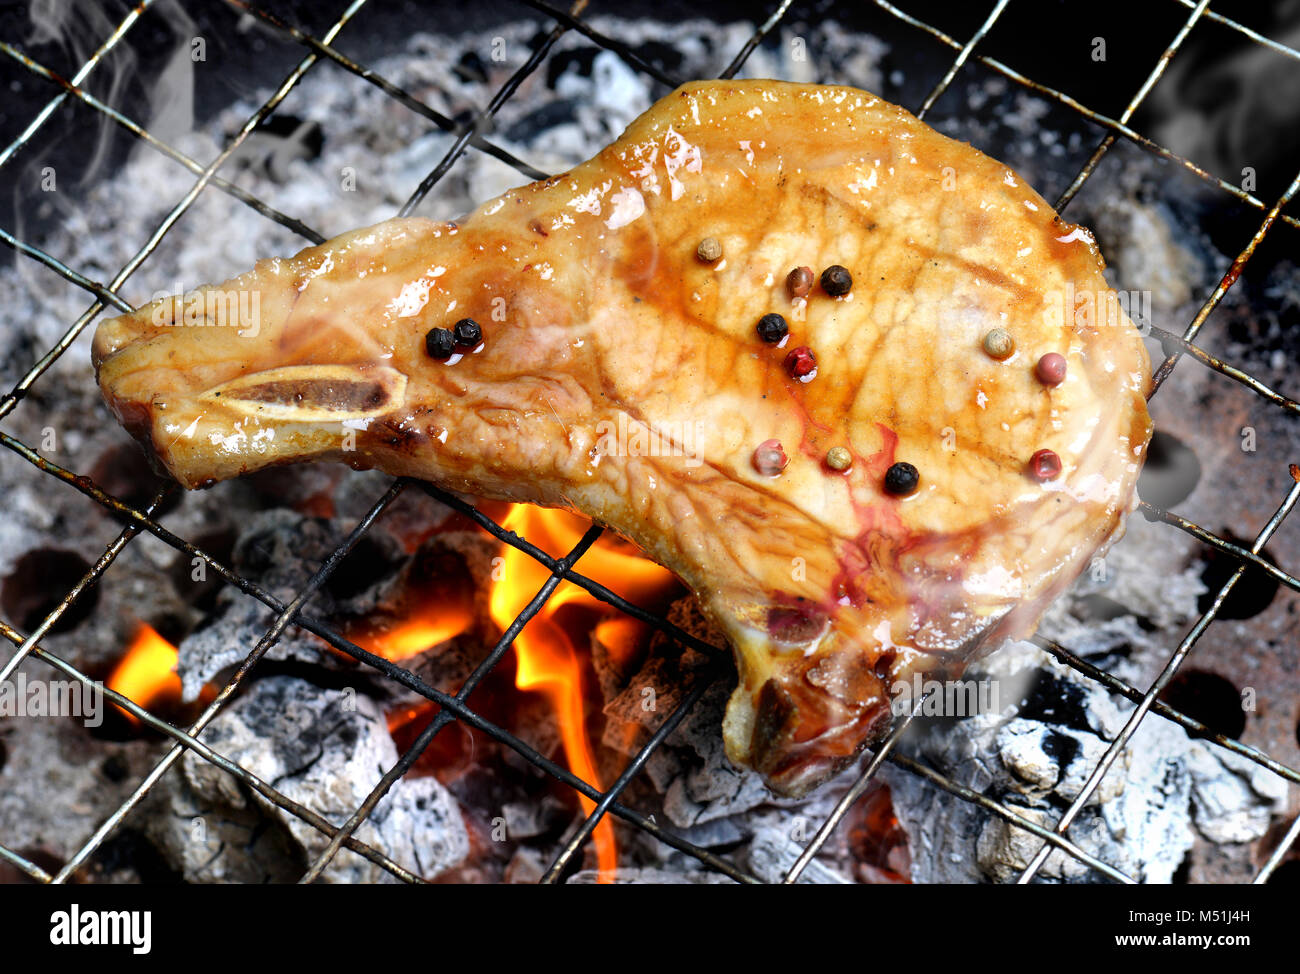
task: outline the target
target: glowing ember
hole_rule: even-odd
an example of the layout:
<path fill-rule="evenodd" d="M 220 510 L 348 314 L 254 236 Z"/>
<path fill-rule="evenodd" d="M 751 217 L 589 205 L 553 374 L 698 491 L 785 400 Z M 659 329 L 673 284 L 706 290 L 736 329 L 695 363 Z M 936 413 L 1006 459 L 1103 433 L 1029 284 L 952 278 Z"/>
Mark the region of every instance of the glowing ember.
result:
<path fill-rule="evenodd" d="M 595 627 L 594 636 L 608 652 L 615 662 L 621 665 L 627 665 L 647 635 L 649 627 L 633 618 L 621 615 L 601 622 Z"/>
<path fill-rule="evenodd" d="M 179 701 L 181 693 L 181 682 L 175 671 L 178 660 L 178 649 L 162 637 L 149 625 L 141 623 L 120 662 L 106 682 L 107 687 L 121 694 L 146 709 L 161 701 Z M 119 707 L 120 711 L 133 723 L 138 723 L 138 718 Z"/>
<path fill-rule="evenodd" d="M 465 632 L 474 622 L 473 584 L 462 559 L 444 552 L 429 552 L 417 557 L 409 568 L 399 604 L 393 610 L 383 610 L 347 626 L 346 634 L 356 644 L 391 661 L 398 662 L 418 655 Z"/>
<path fill-rule="evenodd" d="M 537 690 L 547 695 L 556 716 L 569 768 L 575 775 L 597 788 L 602 788 L 585 728 L 582 662 L 566 632 L 555 620 L 555 614 L 564 605 L 575 604 L 602 610 L 609 608 L 576 585 L 563 581 L 540 613 L 530 620 L 514 642 L 518 660 L 516 684 L 520 690 Z M 672 573 L 646 560 L 638 551 L 613 536 L 602 537 L 580 560 L 581 573 L 605 584 L 634 603 L 644 604 L 660 596 L 675 583 Z M 529 555 L 506 546 L 490 599 L 490 617 L 505 630 L 549 578 L 549 571 Z M 590 524 L 584 519 L 562 512 L 517 505 L 501 523 L 553 556 L 562 556 L 572 549 Z M 618 855 L 611 821 L 605 816 L 593 834 L 601 882 L 612 882 Z M 630 629 L 621 624 L 602 633 L 620 650 L 629 646 Z M 583 810 L 588 814 L 595 805 L 584 795 L 578 796 Z"/>
<path fill-rule="evenodd" d="M 907 835 L 896 817 L 889 787 L 881 783 L 871 788 L 855 806 L 850 817 L 849 844 L 857 865 L 858 878 L 864 883 L 887 884 L 910 884 L 911 864 Z"/>
<path fill-rule="evenodd" d="M 404 660 L 421 653 L 462 633 L 473 619 L 470 605 L 423 605 L 414 615 L 395 625 L 367 633 L 352 634 L 355 642 L 367 650 L 394 662 Z"/>

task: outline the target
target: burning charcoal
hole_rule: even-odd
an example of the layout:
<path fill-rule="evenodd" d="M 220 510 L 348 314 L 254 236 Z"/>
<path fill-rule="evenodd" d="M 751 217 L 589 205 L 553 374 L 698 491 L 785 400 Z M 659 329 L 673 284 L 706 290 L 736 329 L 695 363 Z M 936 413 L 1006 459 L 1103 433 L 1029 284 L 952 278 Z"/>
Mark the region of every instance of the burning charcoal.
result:
<path fill-rule="evenodd" d="M 276 676 L 261 679 L 217 717 L 203 735 L 206 743 L 275 786 L 288 797 L 315 810 L 332 822 L 343 822 L 365 798 L 384 772 L 399 758 L 379 708 L 367 697 L 350 690 L 326 690 L 292 677 Z M 462 861 L 470 850 L 459 806 L 434 777 L 400 779 L 356 835 L 402 864 L 429 878 Z M 243 788 L 221 770 L 189 752 L 184 760 L 185 779 L 198 798 L 239 808 L 250 805 Z M 253 800 L 263 813 L 286 828 L 309 859 L 326 847 L 327 837 L 310 825 L 256 796 Z M 346 850 L 327 867 L 322 877 L 331 882 L 371 882 L 391 880 L 390 873 Z"/>
<path fill-rule="evenodd" d="M 664 795 L 664 813 L 674 825 L 682 828 L 699 825 L 742 812 L 773 799 L 759 776 L 735 767 L 725 757 L 720 731 L 722 716 L 732 685 L 730 681 L 719 681 L 709 690 L 647 762 L 646 773 L 653 785 Z M 651 653 L 642 667 L 628 682 L 626 688 L 606 705 L 606 746 L 630 755 L 674 710 L 708 659 L 693 649 L 669 656 L 672 644 L 658 632 L 651 640 Z M 699 617 L 694 599 L 681 599 L 670 608 L 669 618 L 689 631 L 699 631 L 706 640 L 713 635 Z"/>
<path fill-rule="evenodd" d="M 591 661 L 600 687 L 601 695 L 607 706 L 622 693 L 645 661 L 641 654 L 628 652 L 624 646 L 606 645 L 606 641 L 615 642 L 619 639 L 641 641 L 648 628 L 627 617 L 615 617 L 593 628 L 591 636 Z M 605 735 L 605 745 L 622 753 L 629 753 L 630 737 L 620 732 L 626 729 L 629 736 L 631 724 L 624 722 L 624 728 L 617 728 L 620 733 L 614 732 L 619 721 L 607 708 L 606 712 L 608 719 Z M 642 725 L 638 719 L 633 724 Z"/>
<path fill-rule="evenodd" d="M 264 508 L 288 507 L 306 516 L 328 518 L 335 516 L 336 510 L 332 496 L 344 473 L 327 465 L 310 465 L 299 470 L 289 467 L 271 467 L 249 475 L 246 482 L 256 490 Z"/>
<path fill-rule="evenodd" d="M 674 663 L 661 657 L 651 657 L 640 671 L 632 677 L 626 688 L 607 704 L 604 710 L 607 719 L 604 741 L 606 746 L 632 756 L 677 705 L 683 692 L 679 673 Z"/>
<path fill-rule="evenodd" d="M 350 640 L 368 651 L 408 667 L 424 657 L 442 657 L 444 648 L 475 627 L 476 583 L 459 554 L 429 544 L 410 559 L 394 583 L 374 593 L 360 617 L 350 610 L 343 632 Z M 475 665 L 484 653 L 478 653 L 473 660 L 466 652 L 453 652 L 448 660 L 435 662 L 430 671 L 442 671 L 435 685 L 444 686 L 447 673 Z M 472 643 L 485 650 L 483 640 L 467 639 Z"/>
<path fill-rule="evenodd" d="M 873 884 L 910 883 L 911 867 L 911 851 L 907 844 L 907 837 L 894 812 L 889 789 L 882 781 L 876 781 L 850 809 L 847 819 L 848 840 L 846 854 L 852 859 L 855 874 L 861 882 Z"/>
<path fill-rule="evenodd" d="M 372 529 L 389 535 L 407 552 L 413 552 L 433 534 L 450 528 L 454 515 L 450 509 L 421 490 L 408 489 L 392 502 Z M 378 492 L 374 491 L 375 484 L 366 483 L 370 493 L 363 491 L 352 492 L 344 489 L 342 484 L 336 494 L 336 505 L 345 517 L 359 517 L 386 487 L 380 486 Z M 474 532 L 475 536 L 482 537 L 482 532 Z M 361 513 L 352 513 L 360 507 Z"/>

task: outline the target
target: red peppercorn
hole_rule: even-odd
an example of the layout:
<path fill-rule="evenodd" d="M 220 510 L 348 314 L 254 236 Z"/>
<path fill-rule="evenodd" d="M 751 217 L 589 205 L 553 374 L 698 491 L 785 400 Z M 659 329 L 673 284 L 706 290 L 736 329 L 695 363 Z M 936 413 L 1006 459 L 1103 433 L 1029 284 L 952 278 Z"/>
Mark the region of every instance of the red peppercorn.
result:
<path fill-rule="evenodd" d="M 1047 449 L 1040 449 L 1031 456 L 1028 467 L 1030 475 L 1039 482 L 1045 482 L 1054 479 L 1061 473 L 1062 465 L 1060 458 L 1055 452 Z"/>
<path fill-rule="evenodd" d="M 788 459 L 780 442 L 775 439 L 770 439 L 761 443 L 755 450 L 752 457 L 752 462 L 756 471 L 765 476 L 775 476 L 781 473 L 787 464 Z"/>
<path fill-rule="evenodd" d="M 792 350 L 785 358 L 784 365 L 788 373 L 793 377 L 807 382 L 816 371 L 817 365 L 816 357 L 810 348 L 806 346 L 801 346 Z"/>
<path fill-rule="evenodd" d="M 812 287 L 814 276 L 811 268 L 804 266 L 794 268 L 788 275 L 786 283 L 791 296 L 797 298 L 806 296 Z"/>
<path fill-rule="evenodd" d="M 1066 378 L 1067 368 L 1067 362 L 1063 355 L 1054 352 L 1043 355 L 1038 361 L 1035 368 L 1036 376 L 1042 384 L 1051 387 L 1059 385 Z"/>

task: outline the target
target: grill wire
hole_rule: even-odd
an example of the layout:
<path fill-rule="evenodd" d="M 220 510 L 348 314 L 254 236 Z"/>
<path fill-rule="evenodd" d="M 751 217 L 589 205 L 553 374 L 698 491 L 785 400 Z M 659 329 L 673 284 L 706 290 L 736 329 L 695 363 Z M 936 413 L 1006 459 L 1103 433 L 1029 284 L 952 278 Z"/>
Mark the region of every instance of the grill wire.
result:
<path fill-rule="evenodd" d="M 602 532 L 593 526 L 565 557 L 554 558 L 456 497 L 424 482 L 396 479 L 288 605 L 156 522 L 154 515 L 174 487 L 165 487 L 144 510 L 135 509 L 0 430 L 0 444 L 114 513 L 127 525 L 49 615 L 27 636 L 0 620 L 0 633 L 18 648 L 0 670 L 4 681 L 30 656 L 93 689 L 100 684 L 39 645 L 43 637 L 140 532 L 147 532 L 192 558 L 201 558 L 226 582 L 275 611 L 274 623 L 191 727 L 179 730 L 107 687 L 103 694 L 171 742 L 148 775 L 54 875 L 0 843 L 0 857 L 40 883 L 67 883 L 183 753 L 188 748 L 331 839 L 299 881 L 312 882 L 344 846 L 409 884 L 426 881 L 354 835 L 378 803 L 446 725 L 457 719 L 511 748 L 537 767 L 596 803 L 541 880 L 556 884 L 569 872 L 602 817 L 611 814 L 739 883 L 760 882 L 737 866 L 661 827 L 654 819 L 618 802 L 623 790 L 713 683 L 728 673 L 730 654 L 630 603 L 573 568 Z M 348 641 L 320 620 L 302 613 L 303 606 L 389 505 L 405 490 L 421 490 L 471 519 L 496 538 L 530 555 L 552 574 L 454 696 L 430 687 L 411 672 Z M 611 785 L 602 792 L 476 713 L 466 702 L 471 692 L 509 650 L 515 637 L 566 579 L 603 602 L 712 657 L 684 699 Z M 197 740 L 287 627 L 298 626 L 439 706 L 438 714 L 344 824 L 337 827 Z M 199 178 L 138 251 L 107 284 L 91 280 L 52 255 L 0 229 L 0 241 L 94 295 L 95 301 L 0 402 L 0 422 L 18 405 L 36 381 L 106 307 L 132 311 L 116 290 L 144 263 L 208 184 L 317 244 L 324 236 L 216 175 L 221 166 L 323 57 L 370 83 L 457 138 L 399 212 L 410 213 L 470 146 L 508 163 L 530 180 L 546 176 L 478 134 L 566 33 L 573 30 L 669 88 L 679 84 L 615 38 L 599 33 L 580 19 L 587 0 L 579 0 L 566 12 L 540 0 L 523 0 L 554 23 L 542 42 L 469 125 L 457 124 L 330 45 L 367 1 L 354 0 L 319 39 L 242 0 L 226 1 L 304 46 L 308 52 L 209 165 L 197 163 L 79 87 L 156 1 L 141 0 L 70 79 L 64 79 L 3 41 L 0 51 L 60 89 L 0 157 L 0 168 L 8 165 L 65 101 L 75 98 L 192 171 Z M 1249 566 L 1300 592 L 1300 579 L 1259 556 L 1262 548 L 1300 499 L 1300 467 L 1289 467 L 1294 483 L 1247 549 L 1179 516 L 1142 501 L 1139 509 L 1147 519 L 1167 524 L 1234 558 L 1238 567 L 1169 657 L 1157 679 L 1145 692 L 1095 667 L 1067 648 L 1039 635 L 1032 638 L 1048 655 L 1138 705 L 1062 817 L 1049 829 L 893 750 L 924 700 L 875 749 L 872 759 L 783 879 L 795 883 L 885 760 L 1033 834 L 1043 843 L 1017 881 L 1031 882 L 1054 849 L 1073 857 L 1113 881 L 1130 884 L 1136 880 L 1079 848 L 1065 834 L 1142 721 L 1152 712 L 1299 785 L 1300 772 L 1249 746 L 1230 739 L 1157 700 Z M 1264 238 L 1279 221 L 1300 228 L 1300 220 L 1281 212 L 1300 187 L 1300 173 L 1271 206 L 1130 129 L 1127 124 L 1198 21 L 1213 21 L 1276 53 L 1300 61 L 1300 53 L 1207 8 L 1210 0 L 1175 0 L 1189 11 L 1185 22 L 1119 117 L 1110 118 L 975 51 L 1010 1 L 999 0 L 975 34 L 963 42 L 882 0 L 873 0 L 880 10 L 955 50 L 955 60 L 916 113 L 923 118 L 970 59 L 1106 129 L 1106 134 L 1054 207 L 1059 212 L 1067 206 L 1120 136 L 1189 171 L 1263 214 L 1259 226 L 1181 335 L 1151 327 L 1166 356 L 1154 375 L 1152 396 L 1184 355 L 1243 384 L 1287 413 L 1300 414 L 1300 404 L 1193 344 L 1198 332 Z M 783 0 L 736 54 L 721 77 L 734 77 L 761 41 L 782 22 L 794 0 Z M 1300 835 L 1300 817 L 1296 818 L 1252 882 L 1266 882 Z"/>

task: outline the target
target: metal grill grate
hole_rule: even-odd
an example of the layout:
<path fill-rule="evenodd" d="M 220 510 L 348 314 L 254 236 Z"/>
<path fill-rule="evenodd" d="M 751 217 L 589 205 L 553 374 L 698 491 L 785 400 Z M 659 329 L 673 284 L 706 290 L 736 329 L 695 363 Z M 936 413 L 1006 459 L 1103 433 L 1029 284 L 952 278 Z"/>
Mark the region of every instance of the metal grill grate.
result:
<path fill-rule="evenodd" d="M 0 858 L 42 883 L 64 883 L 72 877 L 187 748 L 331 838 L 301 880 L 310 883 L 344 846 L 409 883 L 424 879 L 355 837 L 355 831 L 438 733 L 454 719 L 480 730 L 597 804 L 542 878 L 555 883 L 567 872 L 602 817 L 611 814 L 738 882 L 759 882 L 733 864 L 663 828 L 653 819 L 619 803 L 619 795 L 729 664 L 728 653 L 627 602 L 573 567 L 601 533 L 594 526 L 564 558 L 553 558 L 459 499 L 425 483 L 396 480 L 288 605 L 160 525 L 152 516 L 172 488 L 165 488 L 143 511 L 124 504 L 81 476 L 48 461 L 26 444 L 0 430 L 0 444 L 118 515 L 127 525 L 55 609 L 28 635 L 0 621 L 0 633 L 18 648 L 0 670 L 2 681 L 30 656 L 91 687 L 91 678 L 39 645 L 46 633 L 135 537 L 146 531 L 187 556 L 201 558 L 226 582 L 274 610 L 278 618 L 191 727 L 177 729 L 109 689 L 108 698 L 172 741 L 149 775 L 55 875 L 0 844 Z M 551 576 L 453 698 L 429 686 L 408 670 L 356 646 L 301 609 L 386 508 L 408 488 L 425 491 L 545 566 Z M 689 693 L 610 787 L 601 792 L 474 712 L 467 698 L 563 580 L 575 583 L 601 601 L 714 658 Z M 289 625 L 300 627 L 439 706 L 438 714 L 346 822 L 337 828 L 196 739 Z M 472 123 L 460 126 L 330 45 L 367 2 L 354 0 L 319 39 L 242 0 L 227 1 L 307 48 L 305 56 L 208 166 L 200 165 L 79 87 L 155 2 L 142 0 L 68 81 L 0 40 L 0 51 L 60 89 L 14 142 L 0 152 L 0 168 L 7 166 L 66 100 L 75 98 L 191 170 L 198 178 L 136 253 L 106 285 L 88 278 L 55 257 L 0 230 L 0 240 L 16 251 L 40 262 L 92 294 L 96 300 L 0 402 L 0 422 L 106 306 L 131 311 L 116 291 L 149 257 L 209 183 L 316 244 L 323 236 L 216 175 L 222 165 L 322 57 L 331 60 L 456 136 L 451 147 L 399 212 L 410 213 L 470 146 L 503 160 L 531 180 L 545 175 L 479 135 L 482 123 L 500 109 L 567 31 L 579 32 L 632 67 L 671 87 L 677 83 L 616 39 L 599 33 L 580 19 L 586 0 L 564 11 L 539 0 L 524 0 L 554 23 L 548 34 Z M 1091 773 L 1087 783 L 1053 828 L 1047 828 L 893 750 L 913 716 L 900 721 L 786 875 L 794 883 L 886 760 L 1040 838 L 1043 845 L 1018 880 L 1030 882 L 1056 848 L 1112 880 L 1129 884 L 1135 880 L 1082 850 L 1066 836 L 1071 825 L 1140 724 L 1152 712 L 1299 785 L 1300 772 L 1258 750 L 1223 736 L 1157 700 L 1250 565 L 1297 591 L 1300 579 L 1260 557 L 1263 546 L 1300 499 L 1300 467 L 1290 466 L 1294 485 L 1247 549 L 1145 501 L 1140 509 L 1148 519 L 1172 525 L 1236 560 L 1237 567 L 1145 692 L 1095 667 L 1068 649 L 1040 636 L 1034 641 L 1059 661 L 1138 705 Z M 1271 206 L 1127 127 L 1130 119 L 1199 21 L 1211 21 L 1279 54 L 1300 61 L 1300 53 L 1208 9 L 1208 0 L 1175 0 L 1189 11 L 1181 28 L 1118 118 L 1108 117 L 975 51 L 1010 2 L 998 0 L 978 30 L 965 43 L 882 0 L 874 0 L 879 10 L 954 49 L 957 57 L 917 111 L 923 117 L 970 59 L 1083 116 L 1107 132 L 1056 204 L 1058 212 L 1069 204 L 1119 137 L 1172 162 L 1264 214 L 1257 229 L 1181 335 L 1154 329 L 1167 355 L 1154 376 L 1157 390 L 1184 354 L 1246 386 L 1287 413 L 1300 413 L 1300 404 L 1193 344 L 1198 332 L 1264 238 L 1279 221 L 1300 228 L 1300 221 L 1281 212 L 1300 187 L 1300 173 Z M 733 77 L 765 36 L 780 24 L 794 0 L 783 0 L 736 54 L 722 76 Z M 1253 880 L 1267 881 L 1300 835 L 1299 819 L 1295 820 Z"/>

